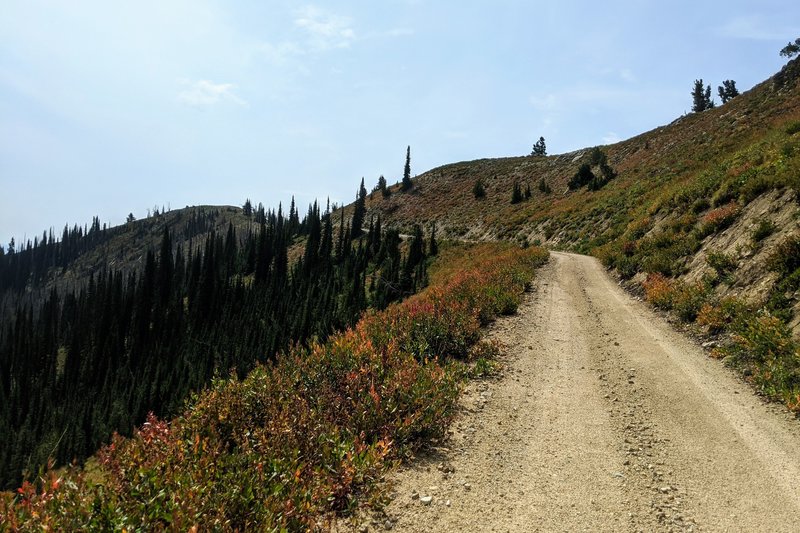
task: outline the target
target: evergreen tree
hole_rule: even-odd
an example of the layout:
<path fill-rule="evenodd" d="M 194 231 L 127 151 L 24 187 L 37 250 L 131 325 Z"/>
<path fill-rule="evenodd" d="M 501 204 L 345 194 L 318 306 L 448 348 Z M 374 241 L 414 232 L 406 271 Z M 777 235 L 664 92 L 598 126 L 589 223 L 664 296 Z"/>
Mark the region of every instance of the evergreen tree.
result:
<path fill-rule="evenodd" d="M 392 194 L 388 187 L 385 177 L 381 174 L 378 179 L 378 182 L 375 188 L 375 191 L 379 191 L 383 198 L 387 198 Z"/>
<path fill-rule="evenodd" d="M 539 191 L 546 194 L 550 194 L 552 192 L 550 187 L 547 183 L 543 177 L 542 177 L 539 182 L 538 187 Z"/>
<path fill-rule="evenodd" d="M 475 183 L 472 190 L 473 194 L 476 199 L 481 199 L 485 197 L 486 193 L 482 180 L 478 179 Z"/>
<path fill-rule="evenodd" d="M 354 238 L 362 234 L 362 228 L 366 212 L 365 202 L 366 200 L 366 190 L 364 186 L 364 179 L 362 178 L 361 182 L 354 206 L 353 214 L 351 222 L 351 233 Z"/>
<path fill-rule="evenodd" d="M 401 191 L 407 191 L 413 188 L 413 183 L 411 179 L 410 154 L 410 146 L 408 146 L 407 151 L 403 177 L 401 185 Z"/>
<path fill-rule="evenodd" d="M 524 194 L 524 198 L 527 200 L 531 198 L 532 194 L 530 186 L 530 184 L 526 183 L 526 186 Z"/>
<path fill-rule="evenodd" d="M 511 203 L 514 204 L 521 202 L 523 199 L 523 195 L 522 190 L 520 184 L 516 181 L 514 181 L 512 190 L 512 194 Z"/>
<path fill-rule="evenodd" d="M 438 243 L 436 239 L 436 224 L 434 221 L 432 224 L 430 240 L 429 247 L 429 255 L 434 256 L 438 255 Z"/>
<path fill-rule="evenodd" d="M 779 55 L 790 59 L 800 53 L 800 38 L 796 38 L 794 42 L 789 42 L 785 47 L 781 49 Z"/>
<path fill-rule="evenodd" d="M 692 110 L 694 112 L 701 112 L 705 110 L 705 101 L 703 79 L 698 79 L 700 80 L 695 80 L 692 92 L 692 97 L 693 101 Z"/>
<path fill-rule="evenodd" d="M 546 156 L 546 146 L 544 137 L 540 136 L 539 140 L 534 144 L 531 155 L 539 157 Z"/>
<path fill-rule="evenodd" d="M 724 80 L 722 86 L 718 86 L 718 93 L 720 97 L 723 105 L 730 100 L 740 94 L 736 86 L 736 82 L 733 80 Z"/>
<path fill-rule="evenodd" d="M 711 86 L 709 85 L 704 89 L 703 79 L 695 80 L 692 92 L 693 103 L 692 110 L 693 112 L 697 113 L 716 107 L 711 97 Z"/>
<path fill-rule="evenodd" d="M 591 167 L 588 163 L 584 163 L 579 168 L 579 169 L 569 182 L 568 185 L 571 190 L 577 189 L 591 182 L 596 179 Z"/>
<path fill-rule="evenodd" d="M 247 198 L 243 206 L 243 213 L 245 217 L 250 218 L 252 218 L 251 217 L 253 213 L 253 209 L 252 204 L 249 198 Z"/>

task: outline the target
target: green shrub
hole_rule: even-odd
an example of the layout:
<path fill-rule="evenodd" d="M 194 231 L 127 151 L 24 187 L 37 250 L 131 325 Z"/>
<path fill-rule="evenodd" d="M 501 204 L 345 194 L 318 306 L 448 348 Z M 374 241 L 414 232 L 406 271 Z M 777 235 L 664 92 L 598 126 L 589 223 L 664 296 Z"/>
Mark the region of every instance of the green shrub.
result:
<path fill-rule="evenodd" d="M 787 125 L 785 129 L 786 134 L 789 135 L 793 135 L 796 133 L 800 132 L 800 121 L 794 121 L 787 124 Z"/>
<path fill-rule="evenodd" d="M 793 308 L 797 298 L 795 296 L 800 288 L 800 269 L 796 269 L 792 274 L 782 276 L 773 287 L 768 298 L 767 307 L 772 314 L 785 321 L 791 320 L 793 313 Z"/>
<path fill-rule="evenodd" d="M 688 284 L 680 282 L 676 282 L 674 292 L 672 299 L 672 308 L 681 319 L 686 322 L 693 322 L 696 318 L 701 308 L 706 301 L 709 293 L 708 287 L 702 283 Z"/>
<path fill-rule="evenodd" d="M 768 219 L 761 218 L 757 221 L 755 226 L 751 232 L 751 239 L 754 244 L 759 243 L 774 233 L 777 229 L 774 223 Z"/>
<path fill-rule="evenodd" d="M 616 268 L 618 272 L 623 279 L 630 279 L 638 273 L 639 269 L 639 262 L 633 257 L 623 256 L 619 256 L 616 261 Z"/>
<path fill-rule="evenodd" d="M 796 236 L 792 236 L 787 238 L 778 245 L 775 250 L 768 259 L 767 264 L 770 269 L 784 275 L 789 275 L 800 267 L 800 237 Z"/>
<path fill-rule="evenodd" d="M 731 255 L 720 252 L 709 252 L 706 258 L 707 263 L 717 274 L 721 278 L 725 278 L 737 268 L 737 260 Z"/>
<path fill-rule="evenodd" d="M 475 379 L 488 377 L 498 375 L 502 367 L 502 366 L 499 362 L 482 357 L 480 357 L 475 362 L 469 371 L 469 377 Z"/>
<path fill-rule="evenodd" d="M 711 206 L 710 202 L 705 198 L 699 198 L 692 203 L 691 207 L 691 211 L 695 214 L 699 214 L 706 210 L 710 208 Z"/>

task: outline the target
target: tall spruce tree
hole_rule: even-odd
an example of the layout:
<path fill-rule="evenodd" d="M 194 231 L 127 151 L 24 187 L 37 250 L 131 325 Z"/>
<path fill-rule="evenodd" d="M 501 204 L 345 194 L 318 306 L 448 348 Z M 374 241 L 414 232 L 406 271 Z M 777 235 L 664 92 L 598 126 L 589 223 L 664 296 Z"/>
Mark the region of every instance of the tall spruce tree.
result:
<path fill-rule="evenodd" d="M 692 92 L 692 96 L 693 102 L 692 111 L 697 113 L 716 107 L 711 97 L 711 86 L 709 85 L 704 88 L 704 84 L 702 78 L 698 80 L 695 80 Z"/>
<path fill-rule="evenodd" d="M 411 179 L 410 154 L 410 146 L 408 146 L 407 149 L 403 178 L 401 184 L 401 191 L 408 191 L 413 187 L 413 183 Z"/>
<path fill-rule="evenodd" d="M 544 137 L 540 136 L 539 140 L 534 144 L 531 155 L 539 157 L 546 156 L 546 146 Z"/>
<path fill-rule="evenodd" d="M 362 178 L 354 206 L 353 214 L 351 222 L 351 233 L 354 238 L 360 236 L 362 232 L 362 228 L 366 213 L 366 209 L 365 205 L 366 199 L 366 190 L 364 184 L 364 179 Z"/>

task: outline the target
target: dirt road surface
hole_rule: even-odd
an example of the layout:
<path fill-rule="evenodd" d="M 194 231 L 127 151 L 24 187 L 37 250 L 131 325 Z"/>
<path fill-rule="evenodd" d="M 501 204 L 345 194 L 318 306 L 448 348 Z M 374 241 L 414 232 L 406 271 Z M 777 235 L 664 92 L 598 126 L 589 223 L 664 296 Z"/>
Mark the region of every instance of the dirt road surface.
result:
<path fill-rule="evenodd" d="M 465 394 L 462 409 L 446 447 L 425 455 L 395 475 L 394 498 L 383 518 L 361 528 L 369 530 L 467 532 L 484 531 L 800 531 L 800 423 L 779 407 L 765 404 L 729 370 L 616 285 L 593 258 L 555 252 L 515 317 L 499 320 L 490 334 L 508 344 L 509 352 L 503 378 L 471 384 Z"/>

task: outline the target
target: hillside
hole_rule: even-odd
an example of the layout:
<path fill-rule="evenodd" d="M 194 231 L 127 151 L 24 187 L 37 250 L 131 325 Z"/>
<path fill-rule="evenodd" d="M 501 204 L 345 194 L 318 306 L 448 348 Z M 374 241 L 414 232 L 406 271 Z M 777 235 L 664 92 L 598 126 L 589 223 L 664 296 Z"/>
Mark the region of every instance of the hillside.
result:
<path fill-rule="evenodd" d="M 0 278 L 7 310 L 0 314 L 0 487 L 13 488 L 52 457 L 60 465 L 85 459 L 116 432 L 127 436 L 152 413 L 165 417 L 176 414 L 190 397 L 220 375 L 245 375 L 258 364 L 274 360 L 277 353 L 352 326 L 366 308 L 381 308 L 425 286 L 428 244 L 421 237 L 409 240 L 405 254 L 396 230 L 375 230 L 355 242 L 348 231 L 334 234 L 331 214 L 314 205 L 301 221 L 292 205 L 287 215 L 257 209 L 249 218 L 238 208 L 195 208 L 158 215 L 117 228 L 101 228 L 96 218 L 91 229 L 65 230 L 62 240 L 49 238 L 0 257 Z"/>
<path fill-rule="evenodd" d="M 771 78 L 717 108 L 680 117 L 671 123 L 614 145 L 548 157 L 522 157 L 457 163 L 432 170 L 418 177 L 411 192 L 394 191 L 388 199 L 373 193 L 367 207 L 389 224 L 404 226 L 419 224 L 461 240 L 507 240 L 593 254 L 637 292 L 705 338 L 714 355 L 739 368 L 760 393 L 783 402 L 792 409 L 800 408 L 800 211 L 800 59 L 794 59 Z M 611 169 L 609 181 L 575 186 L 580 170 L 601 176 L 603 153 Z M 522 190 L 530 186 L 531 196 L 512 203 L 512 191 L 516 182 Z M 472 194 L 476 181 L 483 183 L 485 198 Z"/>
<path fill-rule="evenodd" d="M 416 177 L 414 189 L 409 193 L 399 193 L 398 188 L 388 200 L 373 192 L 367 204 L 371 213 L 380 214 L 386 222 L 395 224 L 436 223 L 437 229 L 445 235 L 467 240 L 498 239 L 533 242 L 537 240 L 551 245 L 581 250 L 591 250 L 624 234 L 629 223 L 647 216 L 665 216 L 702 198 L 716 205 L 738 198 L 749 201 L 756 195 L 767 190 L 795 184 L 798 153 L 794 150 L 799 138 L 785 131 L 787 125 L 800 118 L 799 61 L 793 60 L 779 74 L 715 109 L 678 118 L 670 124 L 603 148 L 618 176 L 599 191 L 569 190 L 568 182 L 589 156 L 590 149 L 546 157 L 531 156 L 480 160 L 451 164 L 428 171 Z M 510 203 L 514 181 L 531 186 L 532 198 L 517 204 Z M 486 198 L 476 199 L 471 190 L 479 179 L 486 189 Z M 551 187 L 553 193 L 545 194 L 537 188 L 542 179 Z"/>

